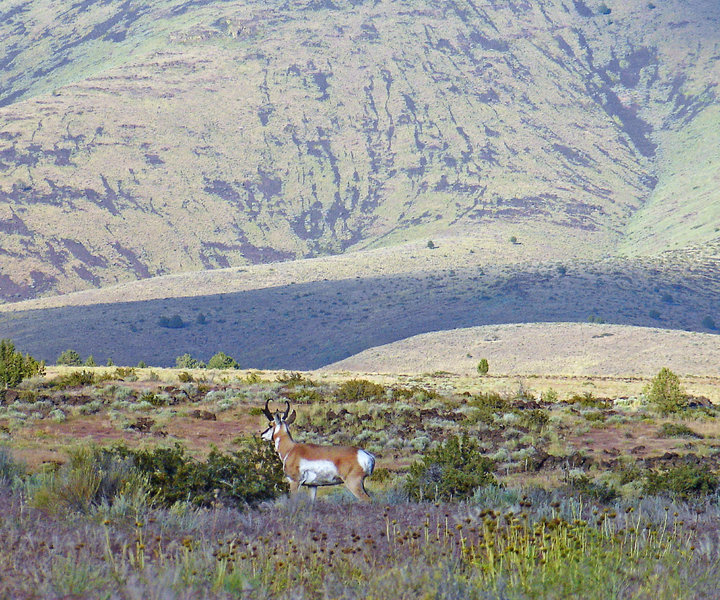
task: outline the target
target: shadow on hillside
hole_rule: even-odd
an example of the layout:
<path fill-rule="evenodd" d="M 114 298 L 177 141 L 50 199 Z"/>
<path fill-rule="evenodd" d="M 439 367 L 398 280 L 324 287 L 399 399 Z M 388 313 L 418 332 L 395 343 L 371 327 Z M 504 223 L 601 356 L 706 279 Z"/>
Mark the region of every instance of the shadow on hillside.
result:
<path fill-rule="evenodd" d="M 683 275 L 682 284 L 657 281 L 657 273 L 606 272 L 566 274 L 517 273 L 487 282 L 480 270 L 456 271 L 420 276 L 383 277 L 335 281 L 325 281 L 219 295 L 50 309 L 0 315 L 0 337 L 11 337 L 22 351 L 52 362 L 64 349 L 76 349 L 83 357 L 92 354 L 99 365 L 111 358 L 116 364 L 133 365 L 141 361 L 157 366 L 173 366 L 176 357 L 186 352 L 205 361 L 218 350 L 234 356 L 244 368 L 315 369 L 369 348 L 426 332 L 481 325 L 520 322 L 585 321 L 592 319 L 609 323 L 707 331 L 702 322 L 720 302 L 720 286 L 709 286 L 701 276 Z"/>

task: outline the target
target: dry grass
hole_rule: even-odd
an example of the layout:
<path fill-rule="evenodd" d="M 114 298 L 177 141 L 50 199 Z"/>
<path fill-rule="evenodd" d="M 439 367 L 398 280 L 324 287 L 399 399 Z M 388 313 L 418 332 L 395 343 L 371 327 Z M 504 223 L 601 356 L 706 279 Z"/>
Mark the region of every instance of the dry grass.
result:
<path fill-rule="evenodd" d="M 458 375 L 477 376 L 477 364 L 483 357 L 489 361 L 491 376 L 508 377 L 547 377 L 552 374 L 564 378 L 586 378 L 594 386 L 593 378 L 606 377 L 617 379 L 654 376 L 661 366 L 666 366 L 677 373 L 693 377 L 699 394 L 704 385 L 718 382 L 717 366 L 720 361 L 720 335 L 615 325 L 571 323 L 540 323 L 485 326 L 424 334 L 372 349 L 325 367 L 329 371 L 343 370 L 364 372 L 409 373 L 432 373 L 436 371 L 448 371 Z"/>

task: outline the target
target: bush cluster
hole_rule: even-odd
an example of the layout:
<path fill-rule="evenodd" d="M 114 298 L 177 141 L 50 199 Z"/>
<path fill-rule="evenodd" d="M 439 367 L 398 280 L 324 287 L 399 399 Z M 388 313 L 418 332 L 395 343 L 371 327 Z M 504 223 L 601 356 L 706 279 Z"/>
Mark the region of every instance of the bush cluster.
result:
<path fill-rule="evenodd" d="M 94 507 L 104 504 L 111 506 L 129 490 L 135 492 L 141 489 L 143 495 L 154 505 L 168 507 L 177 502 L 186 502 L 199 507 L 210 507 L 219 505 L 252 505 L 278 497 L 287 491 L 281 463 L 272 447 L 257 440 L 247 440 L 238 452 L 224 453 L 213 448 L 205 461 L 196 460 L 187 455 L 184 447 L 178 444 L 170 448 L 158 448 L 151 450 L 136 450 L 121 446 L 101 449 L 96 447 L 83 446 L 71 451 L 69 461 L 53 472 L 33 475 L 28 483 L 34 505 L 49 512 L 59 513 L 65 511 L 88 512 Z M 0 452 L 0 483 L 9 478 L 9 463 Z"/>
<path fill-rule="evenodd" d="M 352 379 L 345 382 L 339 386 L 335 393 L 337 400 L 341 402 L 356 402 L 366 400 L 366 401 L 383 399 L 385 395 L 385 387 L 367 380 L 357 379 Z"/>
<path fill-rule="evenodd" d="M 72 371 L 69 373 L 61 375 L 54 380 L 53 383 L 56 387 L 62 389 L 72 387 L 80 387 L 94 384 L 96 381 L 96 376 L 92 371 L 84 370 Z"/>
<path fill-rule="evenodd" d="M 498 484 L 494 474 L 494 461 L 482 455 L 482 450 L 476 440 L 464 435 L 450 437 L 446 442 L 425 454 L 421 460 L 411 465 L 405 484 L 409 497 L 414 500 L 433 500 L 442 501 L 467 499 L 473 495 L 478 488 L 491 484 Z"/>
<path fill-rule="evenodd" d="M 220 370 L 235 369 L 239 369 L 240 365 L 235 359 L 223 352 L 219 352 L 212 356 L 206 365 L 204 362 L 193 357 L 187 353 L 176 358 L 176 368 L 189 369 L 216 369 Z"/>
<path fill-rule="evenodd" d="M 661 471 L 652 471 L 647 473 L 643 491 L 648 494 L 665 494 L 686 499 L 705 495 L 715 492 L 720 484 L 720 477 L 715 473 L 700 465 L 684 465 Z"/>
<path fill-rule="evenodd" d="M 178 444 L 171 448 L 158 448 L 151 450 L 132 450 L 125 447 L 119 447 L 103 452 L 131 461 L 134 470 L 147 477 L 150 490 L 156 502 L 161 505 L 170 506 L 178 501 L 189 502 L 195 505 L 208 507 L 218 502 L 225 504 L 254 504 L 275 498 L 288 491 L 280 460 L 271 445 L 265 444 L 255 438 L 246 441 L 240 450 L 225 454 L 216 449 L 212 449 L 204 463 L 188 456 L 184 447 Z"/>

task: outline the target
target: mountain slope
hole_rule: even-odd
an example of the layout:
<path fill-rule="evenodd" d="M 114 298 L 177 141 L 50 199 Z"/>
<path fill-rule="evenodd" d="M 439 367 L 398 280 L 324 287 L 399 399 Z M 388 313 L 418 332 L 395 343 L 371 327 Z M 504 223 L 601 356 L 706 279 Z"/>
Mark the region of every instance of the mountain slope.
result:
<path fill-rule="evenodd" d="M 519 238 L 530 260 L 597 258 L 620 250 L 630 253 L 717 239 L 712 201 L 719 156 L 701 151 L 717 134 L 718 5 L 706 0 L 665 2 L 655 8 L 640 0 L 612 4 L 609 15 L 600 3 L 559 0 L 481 5 L 474 2 L 290 2 L 81 2 L 71 6 L 42 0 L 12 0 L 0 17 L 0 295 L 10 301 L 172 273 L 329 254 L 451 234 L 476 237 L 482 245 Z M 541 242 L 550 235 L 557 238 L 549 255 Z M 679 223 L 673 216 L 688 208 Z"/>
<path fill-rule="evenodd" d="M 100 365 L 110 357 L 118 364 L 174 365 L 176 357 L 188 352 L 206 362 L 218 350 L 231 355 L 247 368 L 317 369 L 368 349 L 426 332 L 504 323 L 603 321 L 614 324 L 711 332 L 708 318 L 720 323 L 720 245 L 670 252 L 652 258 L 533 263 L 508 260 L 494 263 L 495 252 L 448 239 L 432 250 L 419 243 L 345 255 L 192 274 L 166 276 L 111 288 L 0 306 L 0 337 L 11 337 L 22 351 L 53 362 L 62 351 L 73 347 L 85 357 L 91 353 Z M 537 360 L 544 360 L 540 344 Z"/>

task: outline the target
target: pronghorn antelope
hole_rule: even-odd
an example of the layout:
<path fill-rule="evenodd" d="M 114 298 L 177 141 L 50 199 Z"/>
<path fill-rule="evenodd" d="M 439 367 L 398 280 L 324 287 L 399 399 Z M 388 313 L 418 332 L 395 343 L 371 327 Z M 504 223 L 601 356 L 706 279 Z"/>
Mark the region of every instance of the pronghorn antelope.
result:
<path fill-rule="evenodd" d="M 301 444 L 293 441 L 288 428 L 296 419 L 295 409 L 290 414 L 290 403 L 286 401 L 286 408 L 284 412 L 278 411 L 271 413 L 268 407 L 269 399 L 263 411 L 269 422 L 269 426 L 261 435 L 262 439 L 274 442 L 275 448 L 283 463 L 284 472 L 290 483 L 290 493 L 296 493 L 301 485 L 308 486 L 312 501 L 316 500 L 317 486 L 337 485 L 343 483 L 358 499 L 366 501 L 371 499 L 364 487 L 364 479 L 373 473 L 375 457 L 363 449 L 346 446 L 327 446 L 312 444 Z"/>

